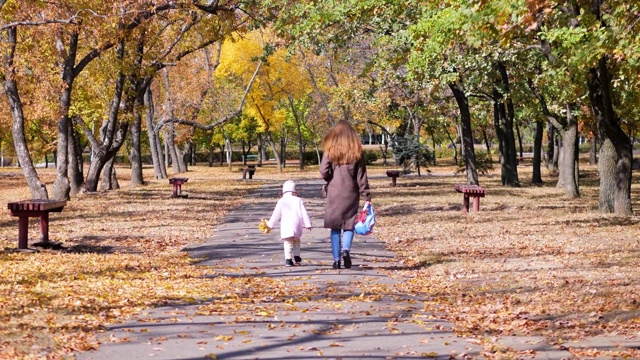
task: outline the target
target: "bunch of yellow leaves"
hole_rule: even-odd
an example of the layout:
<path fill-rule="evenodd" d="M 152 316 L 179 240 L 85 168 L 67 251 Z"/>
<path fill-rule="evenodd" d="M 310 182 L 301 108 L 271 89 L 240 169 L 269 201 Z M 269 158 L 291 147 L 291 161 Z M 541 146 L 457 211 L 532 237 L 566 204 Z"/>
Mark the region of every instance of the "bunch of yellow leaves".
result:
<path fill-rule="evenodd" d="M 271 230 L 271 229 L 267 224 L 267 220 L 263 218 L 264 219 L 261 219 L 259 224 L 258 227 L 261 232 L 265 234 L 268 234 Z"/>

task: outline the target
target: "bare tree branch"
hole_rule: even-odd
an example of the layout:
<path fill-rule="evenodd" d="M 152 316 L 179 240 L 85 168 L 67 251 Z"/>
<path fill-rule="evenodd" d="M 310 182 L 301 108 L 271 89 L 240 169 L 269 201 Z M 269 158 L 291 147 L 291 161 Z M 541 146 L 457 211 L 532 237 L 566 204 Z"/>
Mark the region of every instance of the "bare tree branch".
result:
<path fill-rule="evenodd" d="M 89 142 L 92 148 L 93 149 L 97 149 L 101 146 L 97 139 L 95 138 L 94 134 L 88 126 L 82 117 L 81 117 L 77 115 L 73 117 L 73 122 L 80 127 L 83 132 L 83 133 Z"/>
<path fill-rule="evenodd" d="M 21 21 L 0 25 L 0 31 L 3 31 L 9 28 L 20 26 L 37 26 L 51 24 L 79 24 L 75 20 L 75 16 L 67 20 L 57 19 L 38 21 Z"/>
<path fill-rule="evenodd" d="M 195 12 L 191 12 L 191 20 L 183 26 L 181 30 L 179 35 L 177 36 L 173 42 L 159 58 L 160 59 L 162 59 L 168 56 L 174 48 L 182 39 L 188 30 L 191 29 L 196 22 L 197 21 L 197 17 Z"/>
<path fill-rule="evenodd" d="M 204 130 L 210 130 L 219 125 L 221 125 L 240 115 L 248 94 L 263 63 L 262 61 L 259 61 L 257 66 L 245 90 L 244 94 L 240 103 L 237 110 L 227 115 L 212 123 L 205 125 L 194 121 L 182 119 L 175 118 L 171 118 L 165 119 L 158 123 L 154 129 L 156 133 L 166 124 L 175 123 L 192 126 Z"/>
<path fill-rule="evenodd" d="M 122 28 L 128 30 L 132 30 L 138 26 L 145 20 L 164 11 L 177 9 L 177 5 L 172 1 L 168 1 L 167 3 L 157 6 L 152 10 L 140 12 L 136 18 Z M 92 50 L 82 59 L 78 63 L 74 68 L 74 76 L 78 76 L 89 63 L 101 55 L 105 51 L 110 49 L 116 45 L 114 42 L 108 41 L 101 46 Z"/>

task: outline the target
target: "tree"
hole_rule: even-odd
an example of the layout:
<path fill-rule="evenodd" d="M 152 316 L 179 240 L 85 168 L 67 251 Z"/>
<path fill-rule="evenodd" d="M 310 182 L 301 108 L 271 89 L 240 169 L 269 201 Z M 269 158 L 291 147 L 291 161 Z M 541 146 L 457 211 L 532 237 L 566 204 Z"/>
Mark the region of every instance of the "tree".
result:
<path fill-rule="evenodd" d="M 287 53 L 286 49 L 273 47 L 278 40 L 266 31 L 255 31 L 238 40 L 226 42 L 223 46 L 220 66 L 218 70 L 218 76 L 241 83 L 246 82 L 249 75 L 248 69 L 252 68 L 257 60 L 263 61 L 264 65 L 255 74 L 255 84 L 248 93 L 248 104 L 245 114 L 261 121 L 261 131 L 265 136 L 265 140 L 270 146 L 276 159 L 280 172 L 285 162 L 284 155 L 289 135 L 286 120 L 289 113 L 295 126 L 299 141 L 301 161 L 303 161 L 303 148 L 302 127 L 304 114 L 300 112 L 298 99 L 302 99 L 312 91 L 305 69 L 302 64 L 296 62 L 297 58 Z M 279 150 L 276 143 L 280 144 Z"/>
<path fill-rule="evenodd" d="M 637 71 L 637 52 L 628 50 L 637 48 L 638 39 L 629 35 L 629 24 L 634 24 L 627 4 L 601 0 L 592 2 L 580 1 L 563 3 L 556 7 L 551 7 L 544 3 L 532 3 L 530 18 L 536 22 L 546 24 L 540 36 L 549 44 L 547 51 L 567 64 L 567 68 L 576 79 L 586 79 L 589 102 L 598 127 L 598 137 L 601 143 L 599 160 L 600 188 L 599 209 L 604 212 L 614 212 L 620 215 L 627 215 L 632 213 L 630 184 L 631 180 L 631 143 L 623 128 L 623 123 L 615 107 L 625 107 L 625 100 L 635 98 L 624 91 L 628 85 L 616 86 L 618 76 L 626 82 L 638 83 L 624 75 Z"/>
<path fill-rule="evenodd" d="M 2 49 L 3 58 L 0 79 L 3 83 L 3 88 L 9 104 L 13 120 L 12 133 L 15 150 L 33 199 L 47 199 L 49 195 L 45 185 L 41 182 L 33 165 L 25 136 L 25 116 L 17 79 L 18 75 L 16 60 L 16 50 L 18 43 L 18 27 L 29 26 L 42 26 L 59 23 L 71 23 L 75 20 L 73 16 L 65 20 L 61 20 L 45 12 L 45 20 L 33 20 L 33 14 L 37 12 L 32 3 L 24 7 L 6 6 L 6 1 L 1 1 L 0 10 L 8 19 L 15 21 L 0 25 L 0 30 L 4 45 Z"/>

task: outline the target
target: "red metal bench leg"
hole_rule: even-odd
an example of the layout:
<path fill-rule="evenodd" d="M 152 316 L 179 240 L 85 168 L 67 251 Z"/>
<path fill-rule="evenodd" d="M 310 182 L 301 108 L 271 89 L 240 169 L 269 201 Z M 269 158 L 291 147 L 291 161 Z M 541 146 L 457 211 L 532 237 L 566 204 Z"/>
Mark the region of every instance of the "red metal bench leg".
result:
<path fill-rule="evenodd" d="M 468 212 L 469 210 L 469 196 L 466 194 L 464 194 L 463 199 L 463 208 L 464 212 Z"/>
<path fill-rule="evenodd" d="M 27 249 L 28 247 L 28 217 L 26 216 L 20 216 L 19 218 L 18 231 L 18 249 Z"/>
<path fill-rule="evenodd" d="M 43 242 L 48 242 L 49 240 L 49 214 L 50 213 L 46 212 L 40 216 L 40 241 Z"/>
<path fill-rule="evenodd" d="M 480 201 L 480 196 L 474 196 L 473 201 L 473 210 L 477 212 L 479 211 Z"/>

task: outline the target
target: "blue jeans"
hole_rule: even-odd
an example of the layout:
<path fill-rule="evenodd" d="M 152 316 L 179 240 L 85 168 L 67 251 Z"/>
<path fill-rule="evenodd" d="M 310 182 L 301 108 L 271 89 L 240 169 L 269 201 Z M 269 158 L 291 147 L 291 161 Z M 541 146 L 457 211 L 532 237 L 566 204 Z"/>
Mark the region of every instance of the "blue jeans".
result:
<path fill-rule="evenodd" d="M 330 235 L 332 251 L 333 256 L 335 261 L 339 261 L 341 254 L 341 250 L 345 250 L 350 251 L 353 238 L 354 238 L 354 231 L 352 230 L 331 229 Z"/>

